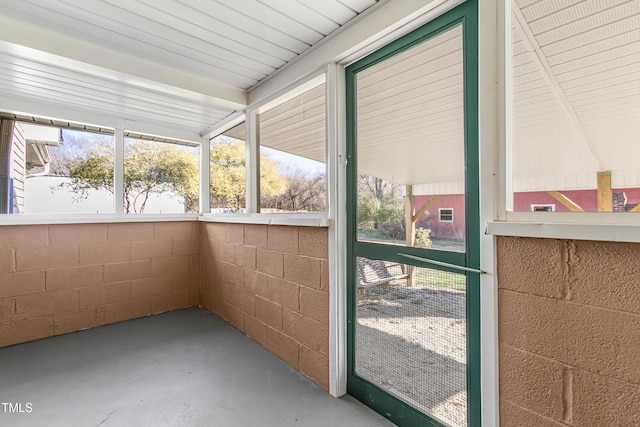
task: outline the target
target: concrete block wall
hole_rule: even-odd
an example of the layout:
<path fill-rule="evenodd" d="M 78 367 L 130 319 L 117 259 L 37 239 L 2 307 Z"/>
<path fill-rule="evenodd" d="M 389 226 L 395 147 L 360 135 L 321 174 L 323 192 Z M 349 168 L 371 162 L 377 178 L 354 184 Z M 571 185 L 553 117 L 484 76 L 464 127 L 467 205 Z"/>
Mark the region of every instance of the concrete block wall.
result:
<path fill-rule="evenodd" d="M 640 426 L 640 244 L 500 237 L 497 246 L 499 297 L 499 332 L 500 418 L 502 427 L 521 426 L 557 427 L 564 426 Z"/>
<path fill-rule="evenodd" d="M 146 222 L 134 223 L 0 226 L 0 347 L 195 305 L 199 303 L 200 265 L 199 223 L 195 222 Z"/>
<path fill-rule="evenodd" d="M 329 386 L 328 335 L 329 307 L 328 282 L 328 230 L 324 228 L 287 226 L 201 223 L 202 276 L 201 305 L 211 310 L 294 368 L 298 370 L 327 390 Z"/>

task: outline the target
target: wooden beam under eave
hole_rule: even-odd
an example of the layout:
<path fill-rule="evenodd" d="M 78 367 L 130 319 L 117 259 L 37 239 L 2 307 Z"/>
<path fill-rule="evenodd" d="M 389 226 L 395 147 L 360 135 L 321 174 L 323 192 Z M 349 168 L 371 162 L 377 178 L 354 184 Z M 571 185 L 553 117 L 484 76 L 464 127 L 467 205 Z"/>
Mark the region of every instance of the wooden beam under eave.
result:
<path fill-rule="evenodd" d="M 412 221 L 415 223 L 431 206 L 439 196 L 440 195 L 432 195 L 420 208 L 412 217 Z"/>
<path fill-rule="evenodd" d="M 630 212 L 640 212 L 640 204 L 637 205 L 633 208 L 628 211 Z"/>
<path fill-rule="evenodd" d="M 597 190 L 598 212 L 613 212 L 613 203 L 611 179 L 611 171 L 602 171 L 597 173 Z"/>
<path fill-rule="evenodd" d="M 564 195 L 557 191 L 548 191 L 548 194 L 559 202 L 573 212 L 582 212 L 584 211 L 581 207 Z"/>

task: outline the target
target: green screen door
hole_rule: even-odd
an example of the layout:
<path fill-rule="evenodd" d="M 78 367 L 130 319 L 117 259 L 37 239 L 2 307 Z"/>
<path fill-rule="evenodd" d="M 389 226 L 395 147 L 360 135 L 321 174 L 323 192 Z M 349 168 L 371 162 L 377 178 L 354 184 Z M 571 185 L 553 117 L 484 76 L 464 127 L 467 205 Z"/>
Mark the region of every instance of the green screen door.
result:
<path fill-rule="evenodd" d="M 406 36 L 355 63 L 347 68 L 349 261 L 348 268 L 348 392 L 400 425 L 479 426 L 479 242 L 477 120 L 477 47 L 475 1 L 469 1 Z"/>

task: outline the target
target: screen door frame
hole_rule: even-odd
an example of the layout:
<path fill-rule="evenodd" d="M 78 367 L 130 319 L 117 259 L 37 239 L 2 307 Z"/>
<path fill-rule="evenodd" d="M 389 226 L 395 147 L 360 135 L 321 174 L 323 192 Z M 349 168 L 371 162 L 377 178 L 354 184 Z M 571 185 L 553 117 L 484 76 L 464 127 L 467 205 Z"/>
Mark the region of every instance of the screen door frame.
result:
<path fill-rule="evenodd" d="M 480 260 L 479 164 L 478 149 L 479 121 L 478 98 L 478 25 L 477 0 L 469 0 L 406 35 L 346 67 L 347 179 L 347 392 L 363 402 L 398 425 L 445 426 L 441 422 L 428 416 L 356 374 L 355 342 L 356 320 L 356 257 L 367 257 L 407 263 L 407 258 L 398 257 L 396 247 L 357 241 L 356 207 L 357 199 L 357 145 L 356 100 L 357 95 L 356 78 L 358 73 L 407 50 L 462 23 L 464 92 L 464 155 L 465 177 L 465 252 L 455 252 L 406 247 L 400 247 L 405 254 L 421 257 L 426 256 L 431 260 L 473 270 L 466 273 L 467 365 L 466 381 L 467 385 L 467 421 L 469 426 L 481 426 L 480 341 L 480 276 L 479 272 Z"/>

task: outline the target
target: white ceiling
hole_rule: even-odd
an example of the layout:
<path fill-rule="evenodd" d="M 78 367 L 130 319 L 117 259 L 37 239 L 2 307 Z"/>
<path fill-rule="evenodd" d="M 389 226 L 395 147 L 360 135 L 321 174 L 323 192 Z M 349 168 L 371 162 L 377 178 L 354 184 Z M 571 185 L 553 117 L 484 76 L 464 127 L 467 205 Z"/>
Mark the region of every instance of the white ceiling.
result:
<path fill-rule="evenodd" d="M 24 99 L 125 118 L 134 121 L 155 123 L 178 129 L 202 132 L 246 105 L 247 91 L 374 4 L 376 0 L 85 0 L 0 0 L 0 93 L 7 98 Z M 181 86 L 170 83 L 179 79 L 189 82 Z"/>
<path fill-rule="evenodd" d="M 357 100 L 358 169 L 360 173 L 386 178 L 397 183 L 413 185 L 455 183 L 464 181 L 464 133 L 462 28 L 458 25 L 432 38 L 413 48 L 358 73 L 356 82 Z"/>

